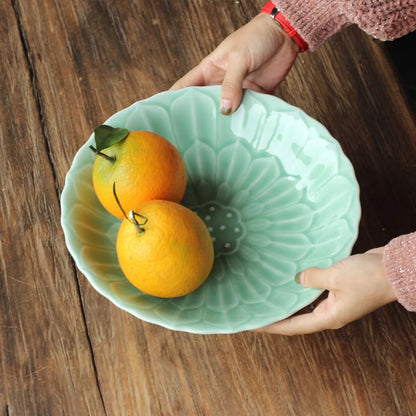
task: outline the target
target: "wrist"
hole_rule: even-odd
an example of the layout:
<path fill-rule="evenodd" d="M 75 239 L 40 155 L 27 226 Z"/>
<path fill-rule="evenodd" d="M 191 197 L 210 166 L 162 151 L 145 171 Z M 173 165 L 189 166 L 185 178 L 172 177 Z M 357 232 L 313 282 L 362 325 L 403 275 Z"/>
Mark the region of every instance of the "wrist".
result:
<path fill-rule="evenodd" d="M 378 276 L 378 281 L 377 288 L 383 288 L 383 291 L 386 304 L 393 302 L 397 300 L 397 296 L 391 283 L 388 277 L 388 274 L 385 267 L 384 260 L 384 247 L 380 247 L 369 250 L 365 253 L 374 256 L 377 260 L 377 271 L 376 275 Z"/>
<path fill-rule="evenodd" d="M 392 302 L 397 301 L 397 295 L 392 284 L 391 283 L 388 277 L 386 269 L 384 263 L 384 247 L 380 248 L 379 257 L 381 274 L 383 282 L 382 282 L 385 288 L 385 294 L 386 304 Z"/>
<path fill-rule="evenodd" d="M 269 16 L 273 20 L 275 24 L 279 26 L 284 33 L 297 45 L 300 52 L 304 52 L 308 50 L 309 47 L 308 44 L 291 24 L 285 17 L 280 10 L 275 5 L 271 0 L 261 10 L 260 14 L 265 14 Z"/>
<path fill-rule="evenodd" d="M 297 54 L 300 53 L 300 49 L 296 42 L 292 39 L 282 27 L 282 26 L 275 21 L 268 15 L 265 13 L 259 13 L 254 19 L 261 21 L 261 25 L 268 28 L 269 31 L 273 34 L 276 44 L 280 45 L 281 48 L 284 44 L 284 47 L 287 51 L 296 58 Z"/>

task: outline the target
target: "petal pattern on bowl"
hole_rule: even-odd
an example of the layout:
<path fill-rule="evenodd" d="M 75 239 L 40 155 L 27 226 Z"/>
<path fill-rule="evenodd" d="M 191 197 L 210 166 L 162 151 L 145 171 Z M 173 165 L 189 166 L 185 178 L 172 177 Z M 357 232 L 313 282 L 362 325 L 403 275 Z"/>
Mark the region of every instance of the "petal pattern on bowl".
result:
<path fill-rule="evenodd" d="M 240 109 L 228 118 L 219 113 L 220 86 L 210 87 L 195 87 L 161 93 L 136 103 L 110 117 L 106 124 L 136 130 L 154 131 L 170 140 L 182 154 L 188 173 L 188 183 L 182 204 L 195 211 L 207 225 L 214 243 L 215 255 L 214 266 L 206 282 L 193 293 L 177 299 L 160 299 L 143 294 L 125 279 L 119 267 L 115 250 L 115 242 L 120 222 L 105 211 L 94 194 L 92 183 L 93 154 L 88 147 L 94 136 L 79 150 L 67 175 L 61 200 L 62 212 L 61 221 L 68 248 L 78 267 L 97 291 L 121 308 L 139 318 L 171 329 L 199 333 L 230 333 L 264 326 L 287 317 L 315 300 L 322 291 L 303 288 L 292 280 L 298 271 L 311 266 L 326 267 L 349 254 L 357 236 L 360 216 L 359 190 L 352 166 L 337 142 L 322 125 L 298 109 L 273 96 L 246 91 Z"/>

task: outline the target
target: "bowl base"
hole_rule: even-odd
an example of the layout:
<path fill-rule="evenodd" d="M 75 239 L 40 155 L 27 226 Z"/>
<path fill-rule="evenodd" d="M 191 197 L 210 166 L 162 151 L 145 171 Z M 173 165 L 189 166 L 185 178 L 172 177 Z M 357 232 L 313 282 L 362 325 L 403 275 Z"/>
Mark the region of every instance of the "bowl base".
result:
<path fill-rule="evenodd" d="M 205 223 L 211 235 L 213 241 L 215 256 L 215 258 L 232 254 L 238 251 L 240 243 L 246 232 L 240 212 L 233 207 L 223 205 L 217 201 L 208 201 L 202 204 L 190 207 Z"/>

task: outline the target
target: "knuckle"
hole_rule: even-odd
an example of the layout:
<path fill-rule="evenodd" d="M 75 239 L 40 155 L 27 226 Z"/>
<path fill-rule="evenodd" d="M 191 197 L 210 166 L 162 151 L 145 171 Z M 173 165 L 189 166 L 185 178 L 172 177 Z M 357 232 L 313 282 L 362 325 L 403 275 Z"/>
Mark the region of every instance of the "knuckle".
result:
<path fill-rule="evenodd" d="M 329 329 L 336 330 L 341 328 L 345 326 L 348 323 L 342 317 L 338 316 L 332 316 L 330 320 L 330 322 L 328 326 Z"/>
<path fill-rule="evenodd" d="M 223 93 L 225 91 L 227 92 L 234 91 L 237 87 L 236 83 L 231 79 L 226 79 L 228 80 L 224 80 L 222 85 L 222 89 Z"/>

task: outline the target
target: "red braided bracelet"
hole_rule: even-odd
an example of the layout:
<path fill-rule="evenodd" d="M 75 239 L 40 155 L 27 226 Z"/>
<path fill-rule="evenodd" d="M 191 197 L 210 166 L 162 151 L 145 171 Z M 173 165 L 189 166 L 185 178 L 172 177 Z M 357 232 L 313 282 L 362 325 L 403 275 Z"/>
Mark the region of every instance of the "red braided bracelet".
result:
<path fill-rule="evenodd" d="M 304 52 L 308 50 L 308 44 L 292 26 L 283 15 L 280 11 L 274 4 L 271 0 L 263 7 L 264 8 L 260 11 L 268 14 L 277 22 L 278 22 L 288 35 L 290 37 L 296 42 L 300 49 L 300 52 Z"/>

